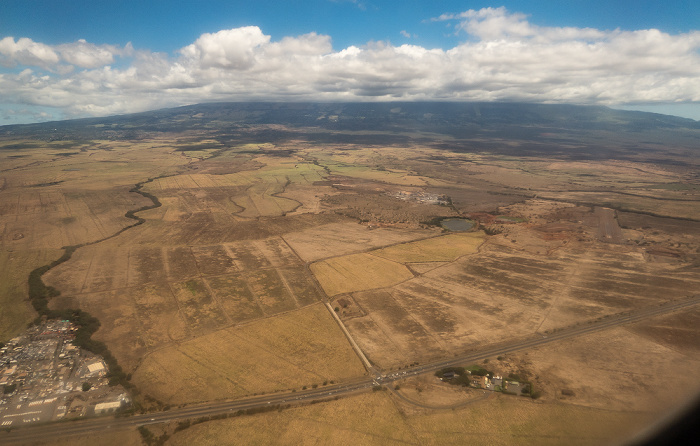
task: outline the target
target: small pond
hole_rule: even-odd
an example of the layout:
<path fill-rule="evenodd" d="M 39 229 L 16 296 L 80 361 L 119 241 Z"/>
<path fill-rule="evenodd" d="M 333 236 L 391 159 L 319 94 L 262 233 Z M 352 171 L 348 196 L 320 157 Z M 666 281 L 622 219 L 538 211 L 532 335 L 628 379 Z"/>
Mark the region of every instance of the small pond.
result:
<path fill-rule="evenodd" d="M 459 218 L 447 218 L 440 221 L 442 227 L 450 231 L 457 232 L 463 232 L 471 230 L 474 226 L 475 222 L 471 220 Z"/>

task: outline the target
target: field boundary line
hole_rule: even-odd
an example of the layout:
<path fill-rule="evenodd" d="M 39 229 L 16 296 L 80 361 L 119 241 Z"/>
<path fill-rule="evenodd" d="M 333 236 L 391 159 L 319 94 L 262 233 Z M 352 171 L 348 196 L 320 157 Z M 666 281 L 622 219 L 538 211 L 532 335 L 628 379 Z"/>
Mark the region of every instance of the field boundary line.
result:
<path fill-rule="evenodd" d="M 281 271 L 279 267 L 274 267 L 275 270 L 283 285 L 296 305 L 296 308 L 300 308 L 302 307 L 299 302 L 298 299 L 293 291 L 286 278 Z"/>
<path fill-rule="evenodd" d="M 369 254 L 373 251 L 391 247 L 399 245 L 422 241 L 444 236 L 449 234 L 442 233 L 438 233 L 422 238 L 411 240 L 395 242 L 390 244 L 377 246 L 363 249 L 359 251 L 354 251 L 342 254 L 338 254 L 325 257 L 306 262 L 306 263 L 311 264 L 329 260 L 335 258 L 347 256 L 357 254 Z M 378 257 L 382 256 L 375 256 Z"/>
<path fill-rule="evenodd" d="M 208 282 L 202 274 L 196 257 L 190 245 L 188 251 L 192 257 L 197 273 L 197 277 L 203 284 L 211 296 L 212 300 L 215 301 L 217 306 L 227 321 L 229 326 L 233 321 L 229 314 L 226 312 L 219 298 L 211 287 Z"/>
<path fill-rule="evenodd" d="M 367 358 L 353 338 L 339 317 L 328 302 L 324 302 L 324 304 L 343 332 L 350 343 L 353 349 L 360 358 L 368 372 L 372 373 L 373 368 Z"/>

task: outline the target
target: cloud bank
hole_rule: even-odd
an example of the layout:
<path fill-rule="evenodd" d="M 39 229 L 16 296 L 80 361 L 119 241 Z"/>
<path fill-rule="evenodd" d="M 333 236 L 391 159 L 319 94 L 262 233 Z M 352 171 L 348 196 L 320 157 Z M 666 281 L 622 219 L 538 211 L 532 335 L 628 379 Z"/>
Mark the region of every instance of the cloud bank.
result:
<path fill-rule="evenodd" d="M 673 35 L 653 29 L 632 31 L 563 27 L 542 27 L 530 24 L 526 15 L 499 8 L 486 8 L 432 18 L 433 23 L 446 22 L 463 42 L 449 49 L 430 49 L 419 46 L 375 42 L 334 51 L 330 36 L 311 33 L 274 41 L 258 27 L 250 26 L 203 34 L 191 44 L 170 55 L 135 49 L 131 46 L 96 45 L 83 40 L 52 46 L 26 38 L 4 37 L 0 43 L 0 103 L 58 108 L 67 116 L 101 116 L 209 101 L 286 100 L 334 101 L 417 100 L 516 101 L 615 105 L 684 102 L 700 102 L 700 31 Z"/>

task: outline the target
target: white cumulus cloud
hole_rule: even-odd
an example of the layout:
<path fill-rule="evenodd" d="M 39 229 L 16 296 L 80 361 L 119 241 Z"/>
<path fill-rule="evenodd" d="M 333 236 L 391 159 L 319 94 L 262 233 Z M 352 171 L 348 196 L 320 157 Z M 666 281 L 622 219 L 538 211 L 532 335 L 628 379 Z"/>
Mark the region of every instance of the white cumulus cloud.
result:
<path fill-rule="evenodd" d="M 700 31 L 672 35 L 655 29 L 630 31 L 566 27 L 542 27 L 531 24 L 525 14 L 510 12 L 504 8 L 487 8 L 443 15 L 431 20 L 449 22 L 464 41 L 450 48 L 429 49 L 416 45 L 393 45 L 382 41 L 334 50 L 330 36 L 312 33 L 273 40 L 255 25 L 204 34 L 173 54 L 156 53 L 132 48 L 93 44 L 84 40 L 53 46 L 22 38 L 7 37 L 0 40 L 0 63 L 7 68 L 0 75 L 0 98 L 6 103 L 56 107 L 64 113 L 82 116 L 132 112 L 162 107 L 210 101 L 279 100 L 452 100 L 561 102 L 613 105 L 637 103 L 700 103 Z M 114 67 L 115 57 L 121 57 L 123 63 Z"/>
<path fill-rule="evenodd" d="M 60 45 L 56 48 L 65 62 L 83 68 L 94 68 L 110 64 L 114 62 L 114 57 L 115 53 L 122 53 L 117 48 L 109 46 L 98 46 L 87 42 L 83 39 L 73 43 Z"/>
<path fill-rule="evenodd" d="M 254 63 L 257 48 L 270 41 L 270 36 L 265 36 L 257 26 L 249 26 L 241 28 L 220 31 L 213 34 L 207 33 L 202 35 L 192 44 L 180 50 L 182 55 L 193 60 L 201 66 L 206 68 L 243 69 L 250 68 Z"/>
<path fill-rule="evenodd" d="M 56 51 L 49 46 L 32 40 L 28 38 L 21 38 L 15 41 L 13 37 L 5 37 L 0 42 L 0 63 L 5 66 L 27 65 L 43 67 L 47 67 L 58 63 L 60 59 Z"/>

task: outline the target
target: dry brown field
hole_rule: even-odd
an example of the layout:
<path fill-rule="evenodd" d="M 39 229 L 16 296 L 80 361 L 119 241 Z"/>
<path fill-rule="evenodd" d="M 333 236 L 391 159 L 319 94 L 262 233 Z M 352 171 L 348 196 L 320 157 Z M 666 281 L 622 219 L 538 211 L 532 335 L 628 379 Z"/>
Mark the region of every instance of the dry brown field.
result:
<path fill-rule="evenodd" d="M 561 402 L 574 405 L 634 412 L 665 413 L 681 402 L 700 393 L 696 372 L 700 363 L 697 357 L 698 347 L 687 345 L 688 339 L 683 339 L 688 330 L 687 326 L 672 334 L 667 330 L 664 337 L 655 337 L 653 327 L 658 323 L 655 319 L 625 328 L 619 328 L 542 347 L 523 353 L 509 355 L 503 360 L 513 368 L 525 370 L 543 394 L 541 400 L 545 403 Z M 676 320 L 685 316 L 681 313 L 663 318 Z M 499 361 L 493 361 L 488 367 L 497 369 Z"/>
<path fill-rule="evenodd" d="M 10 251 L 3 250 L 0 252 L 0 340 L 10 339 L 23 330 L 36 316 L 34 311 L 27 299 L 27 277 L 32 270 L 48 263 L 61 255 L 61 251 L 54 249 L 44 250 Z"/>
<path fill-rule="evenodd" d="M 370 252 L 374 255 L 401 263 L 411 263 L 444 262 L 453 261 L 462 256 L 475 253 L 484 240 L 484 233 L 477 233 L 452 234 L 414 242 L 400 244 L 377 250 Z"/>
<path fill-rule="evenodd" d="M 304 386 L 321 385 L 325 382 L 345 380 L 362 376 L 365 369 L 324 305 L 316 304 L 301 309 L 242 325 L 221 329 L 188 341 L 173 344 L 147 354 L 133 373 L 133 382 L 152 396 L 167 404 L 179 404 L 238 397 L 293 389 L 300 390 Z"/>
<path fill-rule="evenodd" d="M 83 308 L 99 318 L 103 326 L 96 336 L 110 345 L 124 367 L 130 369 L 136 366 L 145 353 L 184 339 L 205 334 L 220 328 L 250 321 L 313 304 L 321 298 L 313 279 L 287 244 L 279 237 L 198 247 L 140 245 L 122 246 L 128 238 L 126 233 L 100 244 L 87 246 L 77 250 L 72 259 L 48 272 L 44 277 L 45 282 L 62 290 L 63 296 L 52 301 L 55 308 Z"/>
<path fill-rule="evenodd" d="M 314 263 L 309 267 L 329 297 L 344 293 L 349 293 L 357 291 L 390 286 L 412 278 L 413 274 L 403 264 L 365 253 L 337 257 Z"/>
<path fill-rule="evenodd" d="M 362 311 L 341 313 L 347 326 L 369 358 L 380 367 L 395 368 L 417 361 L 424 362 L 477 347 L 565 327 L 678 298 L 689 297 L 700 282 L 697 273 L 666 262 L 650 259 L 643 247 L 603 243 L 597 240 L 597 218 L 591 218 L 590 225 L 571 221 L 572 226 L 560 226 L 552 233 L 527 224 L 511 224 L 502 234 L 490 237 L 478 252 L 421 272 L 418 276 L 394 286 L 351 293 L 352 300 Z M 552 213 L 560 213 L 562 208 L 544 202 L 531 202 L 531 209 L 518 205 L 519 215 L 541 223 Z"/>
<path fill-rule="evenodd" d="M 634 191 L 634 194 L 624 194 L 605 191 L 607 192 L 570 192 L 540 193 L 540 197 L 566 201 L 574 203 L 584 203 L 616 208 L 627 211 L 647 213 L 663 217 L 669 217 L 685 219 L 696 219 L 700 212 L 700 205 L 696 199 L 690 200 L 680 199 L 677 193 L 669 194 L 674 196 L 663 198 L 655 197 L 654 194 L 648 194 L 643 191 Z"/>
<path fill-rule="evenodd" d="M 331 257 L 365 251 L 369 249 L 427 237 L 435 235 L 435 231 L 413 229 L 378 228 L 372 229 L 367 226 L 348 221 L 340 223 L 333 223 L 319 226 L 301 231 L 288 233 L 283 237 L 300 257 L 304 261 L 311 262 Z"/>
<path fill-rule="evenodd" d="M 133 140 L 26 142 L 32 149 L 0 149 L 0 342 L 19 332 L 35 316 L 25 297 L 28 272 L 61 256 L 62 246 L 84 244 L 71 259 L 48 272 L 43 280 L 63 293 L 50 301 L 51 308 L 82 308 L 102 322 L 95 338 L 105 342 L 140 391 L 166 404 L 182 404 L 294 389 L 364 376 L 364 368 L 324 304 L 328 298 L 367 357 L 380 369 L 389 370 L 550 331 L 692 295 L 700 284 L 699 192 L 689 168 L 626 160 L 586 161 L 531 156 L 525 159 L 482 152 L 460 153 L 428 146 L 327 145 L 299 142 L 236 145 L 220 143 L 204 130 L 186 136 L 202 143 L 202 150 L 176 151 L 187 137 L 142 135 Z M 311 444 L 473 443 L 478 444 L 598 444 L 653 417 L 653 402 L 668 408 L 698 379 L 698 310 L 693 310 L 490 360 L 504 371 L 527 370 L 544 396 L 537 401 L 500 395 L 482 401 L 480 395 L 442 386 L 429 376 L 401 384 L 403 395 L 426 406 L 456 405 L 455 410 L 418 407 L 385 391 L 285 411 L 200 424 L 173 436 L 171 444 L 220 444 L 244 439 L 250 443 Z M 436 217 L 468 216 L 482 215 L 485 233 L 447 234 L 429 223 Z M 135 222 L 123 215 L 152 201 L 128 190 L 140 182 L 163 206 L 138 213 L 145 223 L 118 234 Z M 441 206 L 396 198 L 399 191 L 449 195 L 452 205 Z M 683 375 L 667 388 L 668 369 Z"/>
<path fill-rule="evenodd" d="M 563 404 L 538 404 L 524 398 L 501 396 L 456 409 L 440 410 L 419 410 L 386 392 L 373 392 L 316 405 L 289 409 L 283 411 L 209 422 L 193 426 L 172 436 L 168 442 L 173 445 L 200 444 L 205 445 L 228 444 L 359 444 L 366 445 L 409 444 L 421 445 L 458 444 L 495 445 L 526 444 L 566 444 L 595 445 L 608 442 L 628 435 L 630 431 L 641 428 L 650 418 L 650 414 L 574 406 Z"/>
<path fill-rule="evenodd" d="M 77 143 L 65 142 L 25 141 L 31 148 L 1 148 L 0 153 L 0 256 L 3 263 L 0 284 L 3 310 L 0 314 L 0 339 L 4 340 L 18 333 L 35 316 L 26 297 L 28 272 L 61 257 L 61 247 L 93 242 L 109 236 L 132 224 L 133 220 L 124 217 L 125 211 L 149 204 L 150 200 L 128 191 L 136 182 L 146 180 L 154 165 L 160 164 L 159 171 L 164 174 L 182 164 L 181 156 L 173 156 L 170 151 L 151 147 L 152 141 L 144 141 L 131 145 L 107 141 L 96 141 Z M 148 147 L 148 152 L 138 150 Z"/>
<path fill-rule="evenodd" d="M 97 444 L 108 446 L 139 446 L 143 445 L 143 438 L 136 429 L 133 430 L 105 432 L 96 434 L 72 436 L 64 438 L 60 438 L 53 440 L 51 444 L 58 446 L 90 446 Z M 27 446 L 41 443 L 24 443 Z"/>

